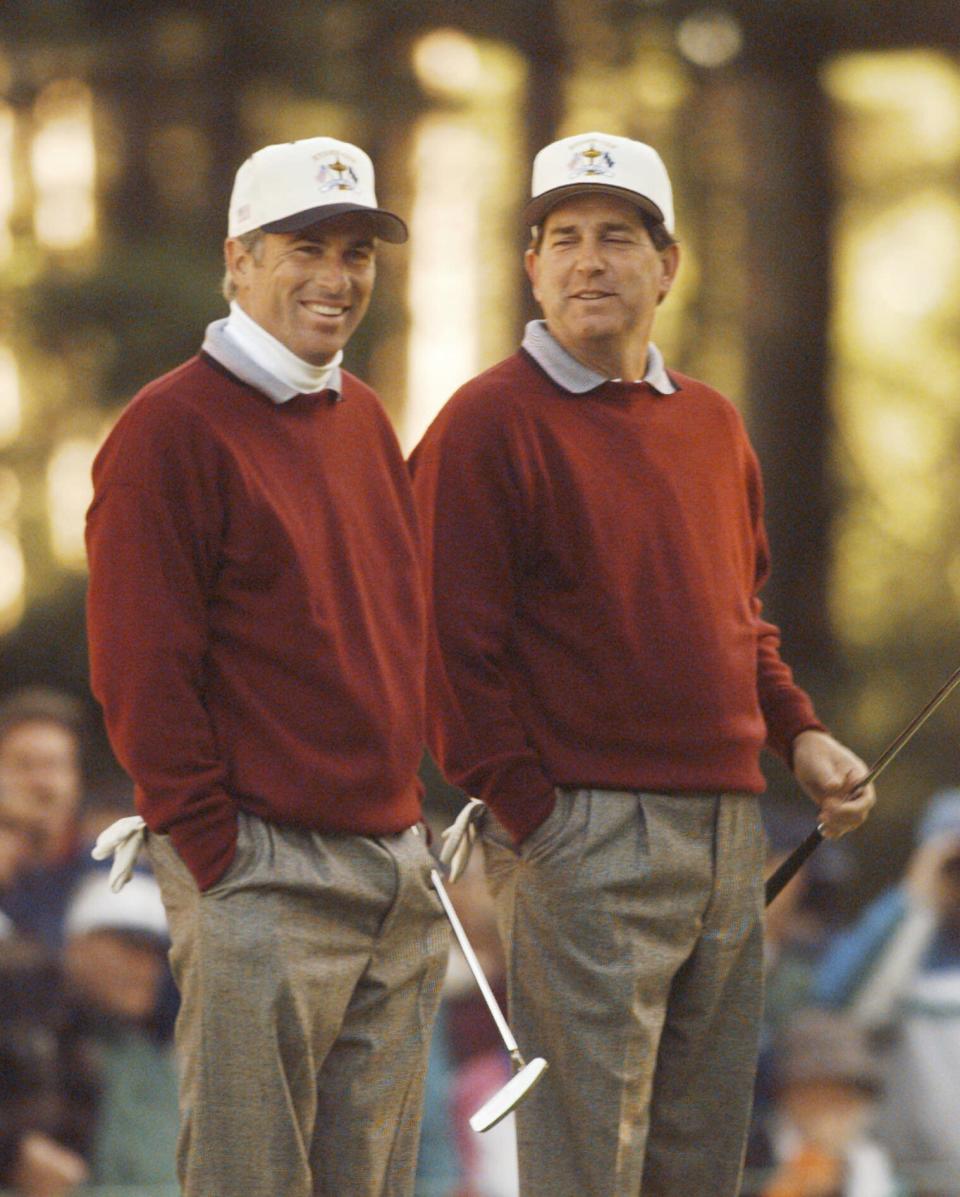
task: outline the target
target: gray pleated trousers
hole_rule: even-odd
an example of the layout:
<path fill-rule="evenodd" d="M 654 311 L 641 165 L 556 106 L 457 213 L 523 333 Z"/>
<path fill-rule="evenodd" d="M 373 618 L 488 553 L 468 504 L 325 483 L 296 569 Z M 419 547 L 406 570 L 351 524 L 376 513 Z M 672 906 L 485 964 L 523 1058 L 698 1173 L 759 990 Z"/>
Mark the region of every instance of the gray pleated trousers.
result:
<path fill-rule="evenodd" d="M 757 799 L 741 795 L 665 795 L 588 790 L 559 790 L 556 809 L 518 852 L 495 819 L 484 832 L 485 865 L 507 954 L 509 1007 L 513 1030 L 526 1057 L 542 1054 L 551 1065 L 544 1079 L 516 1111 L 522 1197 L 730 1197 L 738 1192 L 752 1095 L 762 997 L 762 837 Z"/>
<path fill-rule="evenodd" d="M 387 837 L 327 835 L 271 824 L 240 812 L 237 855 L 223 879 L 203 895 L 167 837 L 150 835 L 148 843 L 170 922 L 171 963 L 182 998 L 176 1034 L 181 1073 L 181 1128 L 177 1171 L 185 1197 L 409 1197 L 413 1190 L 427 1054 L 448 951 L 448 927 L 428 879 L 431 860 L 419 828 Z"/>

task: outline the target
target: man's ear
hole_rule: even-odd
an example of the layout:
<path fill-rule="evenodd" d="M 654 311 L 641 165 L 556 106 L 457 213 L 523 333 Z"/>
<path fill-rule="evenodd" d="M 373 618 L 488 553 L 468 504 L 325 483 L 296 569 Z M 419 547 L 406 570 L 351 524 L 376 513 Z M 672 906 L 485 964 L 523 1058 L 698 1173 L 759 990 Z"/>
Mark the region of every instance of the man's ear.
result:
<path fill-rule="evenodd" d="M 662 302 L 669 293 L 675 281 L 678 272 L 680 261 L 680 252 L 679 247 L 675 242 L 661 252 L 662 271 L 658 303 Z"/>
<path fill-rule="evenodd" d="M 526 250 L 524 256 L 524 267 L 531 285 L 533 295 L 539 302 L 539 297 L 537 285 L 537 268 L 539 260 L 539 256 L 535 250 L 531 247 Z"/>
<path fill-rule="evenodd" d="M 255 264 L 253 255 L 238 238 L 227 237 L 224 243 L 224 257 L 226 269 L 230 275 L 235 287 L 240 291 L 248 285 L 250 272 Z"/>

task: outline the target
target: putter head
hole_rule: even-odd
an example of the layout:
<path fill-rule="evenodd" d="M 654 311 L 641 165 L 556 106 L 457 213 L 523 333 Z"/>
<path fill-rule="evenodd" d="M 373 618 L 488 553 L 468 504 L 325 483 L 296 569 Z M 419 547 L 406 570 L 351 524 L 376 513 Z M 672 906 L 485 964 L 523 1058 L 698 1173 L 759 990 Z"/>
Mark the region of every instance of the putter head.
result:
<path fill-rule="evenodd" d="M 481 1133 L 490 1129 L 511 1112 L 542 1077 L 548 1066 L 546 1059 L 538 1057 L 533 1059 L 523 1067 L 475 1113 L 469 1119 L 470 1126 L 475 1131 Z"/>

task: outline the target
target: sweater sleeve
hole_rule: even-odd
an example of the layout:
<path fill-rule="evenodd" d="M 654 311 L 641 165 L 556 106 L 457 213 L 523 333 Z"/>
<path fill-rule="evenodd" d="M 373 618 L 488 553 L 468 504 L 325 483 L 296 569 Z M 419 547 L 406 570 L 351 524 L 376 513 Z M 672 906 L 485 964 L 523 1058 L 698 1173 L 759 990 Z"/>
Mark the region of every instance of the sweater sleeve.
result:
<path fill-rule="evenodd" d="M 502 664 L 510 648 L 511 623 L 517 595 L 517 576 L 529 525 L 507 428 L 483 402 L 461 404 L 455 397 L 410 458 L 414 490 L 424 536 L 427 587 L 433 606 L 435 636 L 430 655 L 429 716 L 432 749 L 450 779 L 489 804 L 518 842 L 531 833 L 549 814 L 555 801 L 554 787 L 514 711 Z"/>
<path fill-rule="evenodd" d="M 770 554 L 763 516 L 763 489 L 760 468 L 753 451 L 749 450 L 747 465 L 749 498 L 754 526 L 754 537 L 756 549 L 756 581 L 752 604 L 757 627 L 757 692 L 767 731 L 767 746 L 790 765 L 792 755 L 792 744 L 797 735 L 806 730 L 827 730 L 816 714 L 809 695 L 795 683 L 791 669 L 780 656 L 780 632 L 777 626 L 764 619 L 759 595 L 770 574 Z"/>
<path fill-rule="evenodd" d="M 126 413 L 107 441 L 94 466 L 94 498 L 86 520 L 89 568 L 88 619 L 92 690 L 102 706 L 113 750 L 136 784 L 138 809 L 153 832 L 167 833 L 202 889 L 208 888 L 226 871 L 235 851 L 237 811 L 226 789 L 226 772 L 204 704 L 207 609 L 216 568 L 218 535 L 223 516 L 213 451 L 197 422 L 182 412 L 140 402 Z"/>

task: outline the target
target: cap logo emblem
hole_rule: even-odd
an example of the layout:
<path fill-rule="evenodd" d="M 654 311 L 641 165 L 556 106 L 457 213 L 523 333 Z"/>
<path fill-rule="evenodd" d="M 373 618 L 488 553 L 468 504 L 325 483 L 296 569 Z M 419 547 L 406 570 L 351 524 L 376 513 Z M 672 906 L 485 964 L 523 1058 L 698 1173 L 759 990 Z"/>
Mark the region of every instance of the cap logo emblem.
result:
<path fill-rule="evenodd" d="M 599 149 L 591 142 L 584 148 L 574 147 L 572 156 L 567 165 L 569 177 L 573 179 L 608 175 L 613 172 L 616 164 L 610 151 Z"/>
<path fill-rule="evenodd" d="M 336 151 L 313 155 L 313 159 L 317 164 L 316 182 L 321 193 L 333 191 L 352 191 L 357 187 L 359 180 L 356 172 Z"/>

